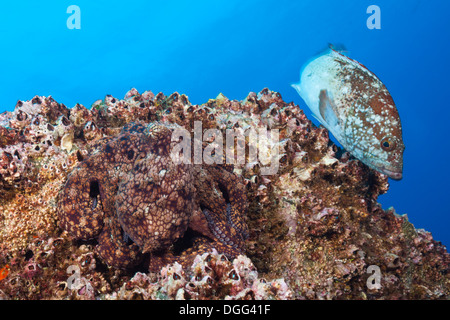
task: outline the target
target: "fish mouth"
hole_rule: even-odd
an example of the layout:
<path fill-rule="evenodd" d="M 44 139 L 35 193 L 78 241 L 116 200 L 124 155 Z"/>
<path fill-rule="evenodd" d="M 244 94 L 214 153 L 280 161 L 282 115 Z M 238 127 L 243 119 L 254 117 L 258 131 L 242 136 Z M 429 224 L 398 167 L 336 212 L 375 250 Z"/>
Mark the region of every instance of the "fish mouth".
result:
<path fill-rule="evenodd" d="M 401 171 L 393 171 L 383 167 L 378 168 L 380 172 L 381 172 L 391 178 L 395 180 L 401 180 L 403 175 Z"/>
<path fill-rule="evenodd" d="M 376 163 L 372 163 L 369 161 L 362 161 L 371 168 L 395 180 L 401 180 L 403 176 L 402 172 L 403 166 L 402 162 L 390 164 L 386 163 L 382 161 L 377 161 Z M 368 153 L 364 153 L 360 148 L 354 147 L 352 151 L 349 152 L 354 155 L 354 156 L 359 159 L 361 158 L 356 155 L 352 153 L 356 151 L 361 152 L 363 156 L 367 156 Z M 371 154 L 368 154 L 373 157 L 375 157 Z"/>

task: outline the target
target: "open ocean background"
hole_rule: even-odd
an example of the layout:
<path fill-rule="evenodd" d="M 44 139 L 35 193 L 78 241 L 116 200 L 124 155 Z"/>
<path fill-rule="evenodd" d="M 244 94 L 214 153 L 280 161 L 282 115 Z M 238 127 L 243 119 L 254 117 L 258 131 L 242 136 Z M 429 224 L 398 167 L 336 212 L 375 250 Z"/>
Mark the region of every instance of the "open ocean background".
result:
<path fill-rule="evenodd" d="M 416 228 L 424 228 L 445 245 L 450 246 L 450 149 L 449 135 L 450 117 L 449 89 L 450 61 L 450 0 L 378 0 L 364 1 L 287 0 L 265 1 L 261 0 L 153 1 L 114 1 L 60 0 L 56 1 L 3 1 L 0 10 L 0 112 L 13 110 L 17 100 L 31 100 L 35 95 L 52 96 L 55 100 L 71 108 L 78 102 L 89 108 L 92 103 L 108 94 L 121 99 L 132 86 L 140 92 L 147 90 L 169 94 L 176 91 L 187 95 L 192 103 L 201 104 L 221 93 L 231 99 L 243 100 L 250 91 L 258 92 L 265 87 L 280 92 L 286 102 L 295 101 L 317 125 L 309 110 L 290 84 L 298 81 L 300 67 L 329 43 L 345 45 L 350 57 L 364 64 L 384 82 L 394 99 L 401 117 L 406 148 L 404 155 L 404 178 L 400 181 L 391 181 L 390 191 L 378 199 L 386 210 L 392 205 L 400 215 L 406 213 Z M 370 4 L 381 8 L 381 30 L 369 30 L 365 23 L 370 16 L 366 11 Z M 68 29 L 66 23 L 70 15 L 66 10 L 71 5 L 78 5 L 81 11 L 81 29 Z"/>

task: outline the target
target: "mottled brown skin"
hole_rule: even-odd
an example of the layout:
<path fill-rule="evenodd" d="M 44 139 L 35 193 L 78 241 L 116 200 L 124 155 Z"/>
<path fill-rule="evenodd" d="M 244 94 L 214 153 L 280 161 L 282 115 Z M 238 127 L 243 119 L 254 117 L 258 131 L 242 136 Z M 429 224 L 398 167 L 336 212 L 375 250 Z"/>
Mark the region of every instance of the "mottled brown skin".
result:
<path fill-rule="evenodd" d="M 232 248 L 242 248 L 244 240 L 248 235 L 248 230 L 243 218 L 242 213 L 247 211 L 247 199 L 243 184 L 236 175 L 229 171 L 223 166 L 200 166 L 195 168 L 195 182 L 197 190 L 197 203 L 201 208 L 215 236 L 221 243 L 229 245 Z"/>
<path fill-rule="evenodd" d="M 134 242 L 140 246 L 143 252 L 149 252 L 164 249 L 170 246 L 175 240 L 183 235 L 188 227 L 189 219 L 193 209 L 193 197 L 194 193 L 193 184 L 192 166 L 184 164 L 176 164 L 170 159 L 171 131 L 167 129 L 154 135 L 159 146 L 155 145 L 145 158 L 137 160 L 132 171 L 125 177 L 119 185 L 116 200 L 117 215 L 121 225 Z"/>
<path fill-rule="evenodd" d="M 103 261 L 109 265 L 120 268 L 127 268 L 132 267 L 141 260 L 141 253 L 139 247 L 134 243 L 126 239 L 120 224 L 115 220 L 111 220 L 105 226 L 97 238 L 98 242 L 96 249 L 96 251 Z"/>
<path fill-rule="evenodd" d="M 140 152 L 145 153 L 147 148 L 146 141 L 138 136 L 128 133 L 124 133 L 115 139 L 105 141 L 105 144 L 77 166 L 70 174 L 59 204 L 59 215 L 61 227 L 66 230 L 78 239 L 90 239 L 95 237 L 99 234 L 103 227 L 103 219 L 113 216 L 115 212 L 114 201 L 117 190 L 117 185 L 122 174 L 132 169 L 133 164 L 136 157 Z"/>
<path fill-rule="evenodd" d="M 139 127 L 129 127 L 128 131 L 123 130 L 117 138 L 102 140 L 92 154 L 85 159 L 69 174 L 67 182 L 60 196 L 58 206 L 58 212 L 60 227 L 68 232 L 76 239 L 86 240 L 91 239 L 97 239 L 99 243 L 96 250 L 105 262 L 116 267 L 128 267 L 138 260 L 138 247 L 134 244 L 127 245 L 123 240 L 122 229 L 117 219 L 115 205 L 115 201 L 118 185 L 124 173 L 132 170 L 136 157 L 145 155 L 151 148 L 150 139 L 144 135 L 136 134 Z"/>
<path fill-rule="evenodd" d="M 213 247 L 226 254 L 231 258 L 243 252 L 244 241 L 248 233 L 243 216 L 247 209 L 247 203 L 244 186 L 237 176 L 232 173 L 230 167 L 220 166 L 205 166 L 185 164 L 176 165 L 171 161 L 170 152 L 175 142 L 171 142 L 171 128 L 158 124 L 128 124 L 117 137 L 103 140 L 92 154 L 82 161 L 71 173 L 59 199 L 58 208 L 60 226 L 77 239 L 97 239 L 98 243 L 96 250 L 98 254 L 108 265 L 119 268 L 128 268 L 139 262 L 143 252 L 148 252 L 152 254 L 150 269 L 157 270 L 167 263 L 177 261 L 185 265 L 192 262 L 196 254 L 205 252 Z M 194 242 L 194 246 L 177 256 L 170 252 L 169 248 L 177 239 L 183 236 L 189 226 L 206 237 Z"/>

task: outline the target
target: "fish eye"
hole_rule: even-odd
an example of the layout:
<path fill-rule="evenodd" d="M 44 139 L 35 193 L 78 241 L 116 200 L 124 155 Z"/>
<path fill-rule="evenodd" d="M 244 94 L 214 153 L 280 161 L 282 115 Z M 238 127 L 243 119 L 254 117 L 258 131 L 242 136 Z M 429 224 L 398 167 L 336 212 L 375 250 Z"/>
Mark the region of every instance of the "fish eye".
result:
<path fill-rule="evenodd" d="M 386 137 L 382 139 L 380 144 L 382 149 L 386 151 L 391 151 L 395 149 L 396 145 L 395 141 L 390 137 Z"/>

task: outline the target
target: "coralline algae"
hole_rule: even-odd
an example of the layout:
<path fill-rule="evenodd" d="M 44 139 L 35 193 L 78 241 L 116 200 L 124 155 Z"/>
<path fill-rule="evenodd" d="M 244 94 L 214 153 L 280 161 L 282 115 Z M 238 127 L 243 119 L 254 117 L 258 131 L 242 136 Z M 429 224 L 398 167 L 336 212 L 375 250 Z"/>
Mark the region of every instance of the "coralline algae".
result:
<path fill-rule="evenodd" d="M 169 96 L 147 92 L 140 94 L 133 88 L 120 100 L 110 96 L 95 102 L 89 110 L 80 104 L 70 109 L 49 97 L 35 97 L 29 101 L 19 101 L 13 111 L 0 114 L 0 269 L 4 270 L 0 282 L 0 299 L 448 299 L 450 291 L 449 256 L 445 247 L 424 230 L 416 230 L 406 217 L 397 215 L 393 209 L 383 210 L 377 202 L 377 197 L 389 189 L 387 177 L 369 168 L 340 150 L 330 141 L 326 129 L 315 127 L 295 104 L 284 102 L 278 93 L 265 89 L 258 93 L 251 93 L 242 101 L 230 100 L 221 95 L 201 105 L 192 105 L 186 96 L 174 93 Z M 192 130 L 195 121 L 201 121 L 203 128 L 246 130 L 252 128 L 278 129 L 279 169 L 276 175 L 261 175 L 261 165 L 253 161 L 234 168 L 234 172 L 243 178 L 249 202 L 247 221 L 249 232 L 245 254 L 231 261 L 214 250 L 198 255 L 190 267 L 183 268 L 176 263 L 165 266 L 158 272 L 149 274 L 146 268 L 122 270 L 106 266 L 95 252 L 96 241 L 74 241 L 58 227 L 57 205 L 58 195 L 73 168 L 87 156 L 100 139 L 117 136 L 124 125 L 134 121 L 173 123 Z M 180 243 L 175 243 L 173 251 L 181 250 Z"/>

